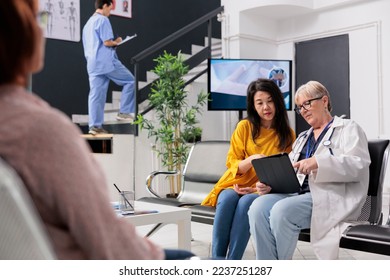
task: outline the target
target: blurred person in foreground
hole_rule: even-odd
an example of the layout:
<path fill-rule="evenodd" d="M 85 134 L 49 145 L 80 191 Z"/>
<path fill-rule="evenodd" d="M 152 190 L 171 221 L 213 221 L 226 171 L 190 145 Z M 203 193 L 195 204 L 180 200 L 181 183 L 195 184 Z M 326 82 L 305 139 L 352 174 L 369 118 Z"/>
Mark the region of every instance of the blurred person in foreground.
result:
<path fill-rule="evenodd" d="M 80 137 L 81 131 L 61 112 L 51 107 L 39 97 L 26 90 L 30 75 L 43 69 L 44 51 L 44 41 L 42 29 L 37 21 L 43 20 L 46 14 L 38 12 L 38 0 L 10 0 L 0 6 L 0 17 L 2 21 L 0 29 L 0 102 L 0 156 L 14 168 L 23 181 L 42 219 L 58 259 L 161 259 L 168 258 L 163 249 L 148 240 L 137 235 L 135 227 L 124 219 L 117 216 L 110 204 L 106 180 L 102 170 L 95 160 L 85 141 Z"/>
<path fill-rule="evenodd" d="M 299 88 L 295 94 L 296 112 L 304 118 L 311 128 L 301 133 L 293 144 L 293 148 L 289 155 L 294 167 L 302 183 L 299 193 L 287 194 L 271 193 L 272 187 L 259 182 L 256 187 L 260 195 L 252 204 L 249 210 L 250 231 L 255 242 L 256 258 L 270 260 L 292 259 L 297 243 L 301 229 L 310 228 L 310 238 L 316 256 L 320 259 L 337 259 L 341 234 L 350 222 L 356 221 L 359 216 L 367 194 L 369 179 L 369 172 L 370 158 L 367 138 L 362 128 L 354 121 L 331 115 L 332 106 L 329 92 L 322 84 L 316 81 L 310 81 Z M 280 176 L 284 176 L 281 170 Z"/>

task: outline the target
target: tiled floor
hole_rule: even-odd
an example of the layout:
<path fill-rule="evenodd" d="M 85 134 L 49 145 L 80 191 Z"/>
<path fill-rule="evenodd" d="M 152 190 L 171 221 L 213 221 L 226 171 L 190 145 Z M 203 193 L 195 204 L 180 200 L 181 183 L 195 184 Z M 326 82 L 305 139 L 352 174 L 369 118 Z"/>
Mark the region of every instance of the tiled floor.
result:
<path fill-rule="evenodd" d="M 198 223 L 192 222 L 192 234 L 193 238 L 191 250 L 200 257 L 206 258 L 210 257 L 212 226 Z M 150 237 L 153 241 L 165 248 L 177 248 L 177 236 L 176 232 L 177 230 L 176 225 L 167 225 Z M 345 249 L 340 249 L 339 258 L 345 260 L 390 260 L 390 256 L 380 255 Z M 316 258 L 311 247 L 310 243 L 299 241 L 293 259 L 296 260 L 312 260 Z M 251 260 L 255 259 L 255 253 L 252 240 L 250 240 L 243 258 Z M 389 212 L 388 207 L 389 198 L 387 193 L 383 198 L 385 204 L 383 209 L 384 217 L 384 221 L 386 221 Z M 152 227 L 146 226 L 137 228 L 140 234 L 145 234 Z"/>

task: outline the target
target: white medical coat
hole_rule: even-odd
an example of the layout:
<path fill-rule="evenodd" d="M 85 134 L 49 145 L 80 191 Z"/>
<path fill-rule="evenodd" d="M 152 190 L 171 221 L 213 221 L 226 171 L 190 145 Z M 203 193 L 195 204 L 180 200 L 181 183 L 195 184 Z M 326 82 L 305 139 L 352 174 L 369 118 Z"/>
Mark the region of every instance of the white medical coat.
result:
<path fill-rule="evenodd" d="M 309 176 L 309 184 L 313 202 L 310 235 L 313 248 L 316 255 L 319 259 L 337 259 L 339 250 L 339 241 L 342 233 L 351 221 L 355 221 L 359 216 L 368 191 L 370 158 L 367 139 L 365 133 L 359 125 L 351 120 L 340 118 L 336 116 L 331 126 L 319 144 L 317 149 L 313 156 L 315 157 L 318 165 L 318 169 L 313 171 Z M 293 150 L 290 154 L 290 158 L 294 163 L 298 160 L 300 153 L 304 146 L 312 130 L 312 128 L 299 135 L 293 146 Z M 327 140 L 331 141 L 329 147 L 323 144 Z"/>

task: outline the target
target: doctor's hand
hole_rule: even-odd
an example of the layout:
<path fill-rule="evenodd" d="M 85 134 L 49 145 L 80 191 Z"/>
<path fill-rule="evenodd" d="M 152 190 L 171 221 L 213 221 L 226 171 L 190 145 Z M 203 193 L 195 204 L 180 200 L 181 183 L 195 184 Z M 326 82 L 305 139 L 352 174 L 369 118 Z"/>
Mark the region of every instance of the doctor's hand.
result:
<path fill-rule="evenodd" d="M 256 185 L 257 192 L 261 195 L 267 194 L 270 193 L 272 188 L 269 186 L 263 183 L 259 182 L 257 182 Z"/>
<path fill-rule="evenodd" d="M 313 157 L 306 159 L 304 159 L 293 164 L 293 167 L 297 169 L 297 173 L 301 173 L 306 175 L 315 170 L 318 168 L 318 165 L 315 157 L 313 155 Z"/>
<path fill-rule="evenodd" d="M 255 192 L 255 189 L 251 187 L 239 187 L 238 183 L 233 185 L 235 191 L 239 194 L 242 195 L 249 194 Z"/>

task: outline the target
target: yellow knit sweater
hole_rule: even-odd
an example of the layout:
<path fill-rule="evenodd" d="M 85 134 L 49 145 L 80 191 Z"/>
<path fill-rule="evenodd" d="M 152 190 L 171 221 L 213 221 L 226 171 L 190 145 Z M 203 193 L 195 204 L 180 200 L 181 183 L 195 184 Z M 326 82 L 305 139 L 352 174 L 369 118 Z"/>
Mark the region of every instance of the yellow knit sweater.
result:
<path fill-rule="evenodd" d="M 251 168 L 244 174 L 237 175 L 239 162 L 254 154 L 264 154 L 266 156 L 283 152 L 287 153 L 291 151 L 291 146 L 286 150 L 282 151 L 277 147 L 279 143 L 278 136 L 274 129 L 269 129 L 261 128 L 260 136 L 256 140 L 256 144 L 253 142 L 251 134 L 251 123 L 247 120 L 241 120 L 238 124 L 231 138 L 230 148 L 227 157 L 226 164 L 228 168 L 216 184 L 213 189 L 203 201 L 201 205 L 216 206 L 218 194 L 225 188 L 232 188 L 234 184 L 238 184 L 240 186 L 250 186 L 255 187 L 255 183 L 259 181 L 253 168 Z M 295 133 L 291 130 L 293 137 L 293 141 L 295 138 Z"/>

